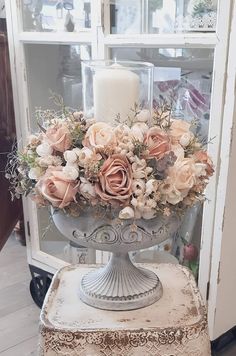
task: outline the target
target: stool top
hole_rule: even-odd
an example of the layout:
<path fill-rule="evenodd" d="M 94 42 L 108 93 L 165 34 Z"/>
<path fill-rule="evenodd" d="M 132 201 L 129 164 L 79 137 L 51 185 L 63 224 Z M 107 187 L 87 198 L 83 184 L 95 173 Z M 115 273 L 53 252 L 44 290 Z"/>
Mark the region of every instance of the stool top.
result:
<path fill-rule="evenodd" d="M 41 325 L 51 329 L 86 332 L 84 331 L 121 330 L 139 330 L 164 329 L 171 328 L 178 329 L 197 326 L 197 328 L 204 329 L 207 323 L 206 318 L 205 308 L 194 278 L 189 270 L 183 266 L 170 264 L 141 264 L 139 265 L 148 268 L 157 274 L 163 286 L 163 297 L 158 301 L 152 305 L 141 309 L 129 311 L 109 311 L 96 309 L 83 303 L 79 297 L 79 287 L 82 276 L 92 270 L 96 266 L 68 266 L 63 268 L 55 275 L 45 300 L 41 315 Z"/>

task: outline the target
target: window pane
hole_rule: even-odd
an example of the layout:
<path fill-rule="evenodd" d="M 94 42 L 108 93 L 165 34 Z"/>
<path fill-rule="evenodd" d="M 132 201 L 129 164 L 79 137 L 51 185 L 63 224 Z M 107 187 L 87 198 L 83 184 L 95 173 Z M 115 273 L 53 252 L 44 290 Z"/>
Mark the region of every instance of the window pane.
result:
<path fill-rule="evenodd" d="M 164 33 L 187 32 L 197 31 L 204 32 L 215 31 L 216 23 L 217 0 L 110 0 L 110 30 L 112 34 L 121 33 L 125 34 L 138 33 Z"/>
<path fill-rule="evenodd" d="M 82 29 L 91 27 L 91 4 L 90 0 L 66 0 L 68 1 L 60 0 L 22 0 L 22 7 L 23 29 L 25 31 L 62 31 L 71 32 L 78 31 Z"/>
<path fill-rule="evenodd" d="M 25 50 L 30 110 L 30 116 L 31 132 L 38 131 L 37 121 L 35 117 L 35 112 L 36 108 L 47 109 L 58 109 L 49 98 L 51 96 L 50 91 L 62 95 L 65 105 L 77 109 L 82 109 L 82 93 L 81 70 L 81 60 L 90 58 L 91 47 L 84 45 L 57 45 L 35 44 L 25 44 Z M 91 250 L 86 256 L 86 250 L 78 250 L 78 246 L 70 244 L 68 239 L 59 232 L 50 218 L 47 208 L 42 208 L 38 210 L 38 221 L 40 249 L 44 252 L 52 255 L 71 263 L 75 263 L 83 261 L 90 262 L 95 262 L 95 252 Z"/>

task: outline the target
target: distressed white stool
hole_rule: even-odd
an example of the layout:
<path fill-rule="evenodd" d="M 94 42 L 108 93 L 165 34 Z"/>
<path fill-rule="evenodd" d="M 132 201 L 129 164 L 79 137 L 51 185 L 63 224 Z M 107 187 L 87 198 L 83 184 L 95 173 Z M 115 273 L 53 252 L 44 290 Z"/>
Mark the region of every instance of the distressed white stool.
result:
<path fill-rule="evenodd" d="M 153 305 L 138 310 L 115 312 L 96 309 L 81 302 L 78 295 L 80 280 L 82 276 L 94 267 L 69 266 L 62 269 L 55 275 L 42 309 L 40 321 L 39 356 L 56 356 L 60 355 L 81 356 L 181 356 L 211 356 L 207 326 L 207 318 L 205 308 L 193 277 L 189 270 L 179 265 L 165 264 L 156 265 L 146 264 L 146 268 L 156 271 L 163 285 L 163 297 Z"/>

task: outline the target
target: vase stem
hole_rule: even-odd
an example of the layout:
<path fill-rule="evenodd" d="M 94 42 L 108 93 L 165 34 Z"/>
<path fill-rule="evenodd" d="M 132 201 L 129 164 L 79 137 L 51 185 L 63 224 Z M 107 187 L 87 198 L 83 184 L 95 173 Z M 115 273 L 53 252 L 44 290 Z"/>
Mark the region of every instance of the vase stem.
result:
<path fill-rule="evenodd" d="M 162 295 L 162 286 L 156 274 L 148 269 L 137 267 L 131 261 L 128 253 L 122 253 L 112 253 L 111 257 L 107 265 L 89 273 L 82 278 L 80 289 L 80 296 L 83 301 L 88 304 L 102 309 L 113 310 L 130 310 L 140 308 L 151 304 L 158 300 Z"/>

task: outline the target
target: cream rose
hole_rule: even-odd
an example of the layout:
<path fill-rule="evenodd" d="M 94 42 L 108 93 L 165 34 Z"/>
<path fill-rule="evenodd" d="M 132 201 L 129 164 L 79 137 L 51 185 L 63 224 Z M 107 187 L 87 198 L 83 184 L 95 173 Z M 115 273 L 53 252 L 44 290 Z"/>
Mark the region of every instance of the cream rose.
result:
<path fill-rule="evenodd" d="M 184 147 L 188 145 L 193 137 L 194 137 L 194 135 L 190 130 L 191 124 L 183 120 L 172 120 L 171 123 L 171 127 L 170 134 L 171 132 L 171 137 L 173 144 L 180 143 Z"/>
<path fill-rule="evenodd" d="M 48 168 L 44 176 L 37 183 L 36 187 L 43 197 L 47 200 L 55 207 L 62 209 L 67 206 L 72 202 L 75 201 L 75 197 L 78 191 L 78 182 L 72 180 L 66 179 L 62 171 L 62 167 L 54 167 L 52 168 Z"/>
<path fill-rule="evenodd" d="M 181 201 L 187 196 L 190 189 L 196 184 L 197 180 L 197 171 L 194 160 L 191 158 L 185 158 L 181 160 L 177 160 L 173 167 L 170 167 L 168 171 L 168 176 L 165 182 L 163 187 L 162 192 L 164 192 L 166 196 L 166 201 L 170 203 L 175 205 Z"/>
<path fill-rule="evenodd" d="M 48 128 L 45 134 L 48 140 L 48 141 L 53 149 L 59 152 L 64 152 L 70 148 L 72 141 L 70 133 L 67 126 L 63 123 L 59 123 L 52 127 Z"/>
<path fill-rule="evenodd" d="M 115 144 L 116 140 L 114 131 L 112 127 L 106 123 L 102 122 L 98 122 L 89 127 L 89 128 L 85 136 L 85 138 L 83 142 L 83 145 L 90 148 L 94 148 L 99 150 L 104 148 L 113 144 Z"/>

